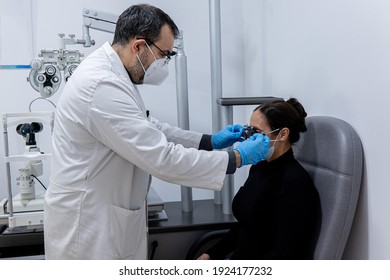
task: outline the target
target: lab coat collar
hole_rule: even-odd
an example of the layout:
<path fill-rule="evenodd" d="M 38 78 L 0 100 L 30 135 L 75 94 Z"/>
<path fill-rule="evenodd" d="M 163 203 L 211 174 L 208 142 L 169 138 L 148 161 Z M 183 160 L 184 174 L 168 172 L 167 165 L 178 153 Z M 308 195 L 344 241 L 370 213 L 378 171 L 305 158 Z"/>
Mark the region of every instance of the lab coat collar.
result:
<path fill-rule="evenodd" d="M 107 56 L 111 63 L 113 68 L 113 71 L 117 74 L 123 79 L 127 81 L 129 84 L 134 90 L 134 91 L 138 92 L 138 88 L 133 84 L 127 71 L 118 55 L 112 47 L 110 43 L 106 42 L 102 46 L 107 55 Z"/>

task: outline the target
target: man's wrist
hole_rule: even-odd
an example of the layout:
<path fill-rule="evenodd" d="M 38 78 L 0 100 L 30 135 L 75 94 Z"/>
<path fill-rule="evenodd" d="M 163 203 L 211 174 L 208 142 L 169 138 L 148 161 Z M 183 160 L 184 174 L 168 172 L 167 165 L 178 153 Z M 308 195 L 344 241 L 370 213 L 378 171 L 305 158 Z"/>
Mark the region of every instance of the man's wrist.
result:
<path fill-rule="evenodd" d="M 226 174 L 231 174 L 235 173 L 235 172 L 237 168 L 236 160 L 236 156 L 235 152 L 231 151 L 227 151 L 229 157 L 228 164 L 226 172 Z"/>
<path fill-rule="evenodd" d="M 203 150 L 210 151 L 212 150 L 212 140 L 211 142 L 212 135 L 204 134 L 203 133 L 199 146 L 199 150 Z"/>
<path fill-rule="evenodd" d="M 240 151 L 234 150 L 232 151 L 235 153 L 236 157 L 236 166 L 239 167 L 241 166 L 242 162 L 241 156 L 239 152 Z"/>

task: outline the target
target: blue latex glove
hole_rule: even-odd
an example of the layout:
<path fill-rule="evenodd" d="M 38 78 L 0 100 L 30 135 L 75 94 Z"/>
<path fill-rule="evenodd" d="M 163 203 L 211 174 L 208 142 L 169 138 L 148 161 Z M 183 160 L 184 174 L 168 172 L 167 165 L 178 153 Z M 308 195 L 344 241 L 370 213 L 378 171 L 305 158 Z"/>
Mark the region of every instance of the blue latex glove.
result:
<path fill-rule="evenodd" d="M 226 148 L 232 146 L 235 142 L 244 140 L 240 137 L 244 131 L 244 127 L 242 125 L 236 124 L 234 125 L 229 125 L 220 131 L 212 135 L 211 142 L 212 140 L 212 148 L 215 149 L 221 149 Z"/>
<path fill-rule="evenodd" d="M 240 167 L 245 165 L 252 164 L 256 164 L 261 161 L 265 159 L 270 143 L 270 138 L 259 133 L 257 133 L 252 135 L 249 139 L 243 142 L 232 150 L 237 150 L 240 154 L 242 163 Z"/>

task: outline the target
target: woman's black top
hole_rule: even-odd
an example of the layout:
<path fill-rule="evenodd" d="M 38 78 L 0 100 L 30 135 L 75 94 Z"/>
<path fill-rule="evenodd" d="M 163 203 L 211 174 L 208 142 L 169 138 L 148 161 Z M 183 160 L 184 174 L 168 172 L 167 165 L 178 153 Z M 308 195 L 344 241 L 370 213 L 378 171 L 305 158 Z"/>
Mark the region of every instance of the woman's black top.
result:
<path fill-rule="evenodd" d="M 279 259 L 289 260 L 294 259 L 312 259 L 314 246 L 317 236 L 320 219 L 320 205 L 318 193 L 310 176 L 294 157 L 292 149 L 271 162 L 263 161 L 251 167 L 247 180 L 234 197 L 232 207 L 233 213 L 238 222 L 216 245 L 206 251 L 212 259 L 224 259 L 229 255 L 229 259 L 266 259 L 270 260 Z"/>

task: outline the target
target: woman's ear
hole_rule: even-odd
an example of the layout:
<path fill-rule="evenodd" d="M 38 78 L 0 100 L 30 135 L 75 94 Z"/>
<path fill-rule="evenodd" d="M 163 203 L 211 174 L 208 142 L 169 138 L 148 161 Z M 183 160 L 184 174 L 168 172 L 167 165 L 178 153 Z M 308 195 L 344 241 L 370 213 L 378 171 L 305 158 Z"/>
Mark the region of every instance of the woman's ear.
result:
<path fill-rule="evenodd" d="M 286 141 L 288 140 L 290 131 L 289 128 L 285 127 L 286 128 L 281 129 L 280 134 L 280 140 L 282 141 Z"/>

